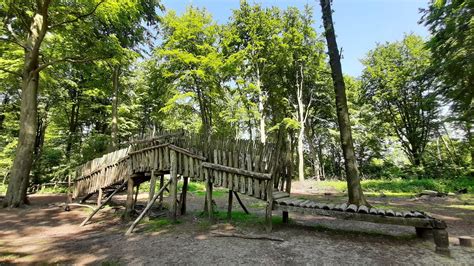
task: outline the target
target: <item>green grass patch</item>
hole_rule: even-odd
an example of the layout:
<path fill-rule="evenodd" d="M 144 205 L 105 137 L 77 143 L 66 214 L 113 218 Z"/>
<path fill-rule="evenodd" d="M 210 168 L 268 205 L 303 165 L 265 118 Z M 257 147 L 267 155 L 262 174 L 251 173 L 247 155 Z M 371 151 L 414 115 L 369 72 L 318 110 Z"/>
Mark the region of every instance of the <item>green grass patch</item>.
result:
<path fill-rule="evenodd" d="M 145 223 L 145 231 L 148 232 L 157 232 L 167 229 L 173 228 L 175 224 L 179 224 L 181 222 L 179 221 L 174 222 L 170 219 L 166 218 L 162 218 L 158 219 L 151 219 L 147 221 L 142 222 L 144 225 Z"/>
<path fill-rule="evenodd" d="M 469 193 L 474 193 L 474 178 L 464 177 L 463 178 L 449 179 L 392 179 L 362 180 L 362 186 L 365 192 L 384 192 L 388 197 L 388 193 L 418 193 L 424 190 L 433 190 L 441 192 L 455 192 L 466 187 Z M 326 187 L 335 189 L 342 192 L 347 190 L 347 185 L 345 181 L 321 181 L 316 184 L 320 187 Z"/>

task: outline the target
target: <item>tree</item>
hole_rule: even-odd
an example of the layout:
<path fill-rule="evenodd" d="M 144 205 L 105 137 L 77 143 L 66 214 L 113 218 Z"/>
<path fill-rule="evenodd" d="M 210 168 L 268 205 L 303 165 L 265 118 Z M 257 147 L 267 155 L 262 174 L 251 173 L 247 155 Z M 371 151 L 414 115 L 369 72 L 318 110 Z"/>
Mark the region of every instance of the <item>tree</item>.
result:
<path fill-rule="evenodd" d="M 363 194 L 360 182 L 360 178 L 355 155 L 351 131 L 351 127 L 348 110 L 344 79 L 343 77 L 339 51 L 337 45 L 335 34 L 334 25 L 332 19 L 332 12 L 330 0 L 320 0 L 320 4 L 322 9 L 322 16 L 329 53 L 331 71 L 336 97 L 336 110 L 338 119 L 341 142 L 345 163 L 346 176 L 348 188 L 349 203 L 359 205 L 366 205 L 368 204 Z"/>
<path fill-rule="evenodd" d="M 6 1 L 2 6 L 0 22 L 2 29 L 0 42 L 2 46 L 6 44 L 14 44 L 23 48 L 24 52 L 23 60 L 20 71 L 2 68 L 1 71 L 21 75 L 21 105 L 19 138 L 14 162 L 11 171 L 11 178 L 4 202 L 4 206 L 17 207 L 23 204 L 26 199 L 26 191 L 29 181 L 29 175 L 32 166 L 37 124 L 37 102 L 38 90 L 41 78 L 40 73 L 47 68 L 66 62 L 85 62 L 109 57 L 119 45 L 115 37 L 105 33 L 100 26 L 113 23 L 119 14 L 124 10 L 134 10 L 130 4 L 142 5 L 148 9 L 156 1 L 142 1 L 138 3 L 131 1 L 120 1 L 121 5 L 117 5 L 115 1 L 94 0 L 72 1 L 59 1 L 44 0 L 40 1 Z"/>
<path fill-rule="evenodd" d="M 213 131 L 213 120 L 217 118 L 213 115 L 217 104 L 220 102 L 222 94 L 221 80 L 219 73 L 222 63 L 222 59 L 217 46 L 217 40 L 219 32 L 219 28 L 206 11 L 191 7 L 188 7 L 182 16 L 178 17 L 174 11 L 170 11 L 163 19 L 162 25 L 163 29 L 163 43 L 159 46 L 155 52 L 157 63 L 161 65 L 164 75 L 172 86 L 174 94 L 162 111 L 169 111 L 177 105 L 188 106 L 193 108 L 197 106 L 197 111 L 200 115 L 202 126 L 201 131 L 209 136 Z"/>
<path fill-rule="evenodd" d="M 474 138 L 472 132 L 473 112 L 474 78 L 474 25 L 473 19 L 474 5 L 473 1 L 465 0 L 432 0 L 427 9 L 422 9 L 423 16 L 420 22 L 425 24 L 428 28 L 432 36 L 427 43 L 427 47 L 431 50 L 432 56 L 432 67 L 433 75 L 439 76 L 443 82 L 438 90 L 444 95 L 446 100 L 451 103 L 451 109 L 456 116 L 454 120 L 458 122 L 466 133 L 466 138 L 470 147 L 471 161 L 471 165 L 474 164 Z"/>
<path fill-rule="evenodd" d="M 260 115 L 259 122 L 259 135 L 261 143 L 265 143 L 267 138 L 266 119 L 268 115 L 267 104 L 267 99 L 269 91 L 274 89 L 272 84 L 266 84 L 264 81 L 266 75 L 271 64 L 269 60 L 270 54 L 277 52 L 272 50 L 275 39 L 280 28 L 280 20 L 277 15 L 279 11 L 276 9 L 265 9 L 258 5 L 251 6 L 245 0 L 240 2 L 240 8 L 234 11 L 229 23 L 226 44 L 228 53 L 233 53 L 241 59 L 240 61 L 242 65 L 240 74 L 248 87 L 254 87 Z"/>
<path fill-rule="evenodd" d="M 375 108 L 375 113 L 384 121 L 390 124 L 409 159 L 416 167 L 422 163 L 422 157 L 430 135 L 436 126 L 437 110 L 437 102 L 435 90 L 436 79 L 428 70 L 430 66 L 430 52 L 424 48 L 424 42 L 419 36 L 407 35 L 403 41 L 378 46 L 370 52 L 364 62 L 365 68 L 363 74 L 363 87 Z"/>

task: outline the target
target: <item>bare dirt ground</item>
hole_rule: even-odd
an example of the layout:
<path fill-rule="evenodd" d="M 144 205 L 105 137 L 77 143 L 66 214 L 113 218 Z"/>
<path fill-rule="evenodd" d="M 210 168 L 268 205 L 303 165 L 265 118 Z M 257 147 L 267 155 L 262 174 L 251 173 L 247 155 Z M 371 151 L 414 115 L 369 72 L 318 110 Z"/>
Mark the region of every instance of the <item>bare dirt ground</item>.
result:
<path fill-rule="evenodd" d="M 291 224 L 282 225 L 277 217 L 271 236 L 281 238 L 286 241 L 255 240 L 238 238 L 216 237 L 211 232 L 237 232 L 245 234 L 264 234 L 262 201 L 241 197 L 252 213 L 252 219 L 242 218 L 238 204 L 233 205 L 236 212 L 234 221 L 230 223 L 222 219 L 212 226 L 200 213 L 204 200 L 202 195 L 190 194 L 188 198 L 188 214 L 179 218 L 180 223 L 172 224 L 163 219 L 139 225 L 131 236 L 123 236 L 128 224 L 123 222 L 113 208 L 106 208 L 93 218 L 92 223 L 84 227 L 79 227 L 80 222 L 91 212 L 88 208 L 74 207 L 67 213 L 58 204 L 64 201 L 64 195 L 34 195 L 30 198 L 32 205 L 18 210 L 0 209 L 0 264 L 57 264 L 254 264 L 413 264 L 474 265 L 474 248 L 459 247 L 457 237 L 463 235 L 474 235 L 474 210 L 451 207 L 473 202 L 465 202 L 455 197 L 433 198 L 409 198 L 375 197 L 368 198 L 373 204 L 398 208 L 424 210 L 447 222 L 450 235 L 452 258 L 435 254 L 433 241 L 422 240 L 415 237 L 413 228 L 407 227 L 382 225 L 360 222 L 336 220 L 326 217 L 291 215 Z M 326 195 L 322 192 L 308 194 L 308 189 L 296 184 L 293 189 L 296 195 L 309 198 L 316 198 L 322 201 L 343 202 L 344 198 L 336 194 Z M 222 212 L 226 210 L 227 194 L 221 193 L 215 198 L 218 209 Z M 147 194 L 142 193 L 139 198 L 144 204 Z M 116 204 L 124 200 L 124 195 L 119 195 Z M 281 216 L 276 211 L 273 216 Z"/>

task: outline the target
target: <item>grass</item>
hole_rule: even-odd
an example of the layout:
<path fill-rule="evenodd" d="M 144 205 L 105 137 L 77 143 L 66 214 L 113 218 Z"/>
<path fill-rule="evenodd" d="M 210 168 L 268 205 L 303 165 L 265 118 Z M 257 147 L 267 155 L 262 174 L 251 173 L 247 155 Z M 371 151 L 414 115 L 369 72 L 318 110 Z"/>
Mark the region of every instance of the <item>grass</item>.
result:
<path fill-rule="evenodd" d="M 150 232 L 156 232 L 161 231 L 165 229 L 169 229 L 173 227 L 175 224 L 179 224 L 180 222 L 181 221 L 173 222 L 171 219 L 167 218 L 161 218 L 159 219 L 151 219 L 147 221 L 141 222 L 146 225 L 145 231 Z"/>
<path fill-rule="evenodd" d="M 450 179 L 387 179 L 365 180 L 362 181 L 362 186 L 365 192 L 382 192 L 388 196 L 388 193 L 405 193 L 407 194 L 391 195 L 396 196 L 402 195 L 409 196 L 411 192 L 413 194 L 418 193 L 424 190 L 433 190 L 441 192 L 455 192 L 466 187 L 469 193 L 474 193 L 474 178 L 465 177 L 464 178 Z M 342 192 L 347 189 L 347 185 L 345 181 L 323 181 L 317 184 L 321 187 L 333 188 Z"/>

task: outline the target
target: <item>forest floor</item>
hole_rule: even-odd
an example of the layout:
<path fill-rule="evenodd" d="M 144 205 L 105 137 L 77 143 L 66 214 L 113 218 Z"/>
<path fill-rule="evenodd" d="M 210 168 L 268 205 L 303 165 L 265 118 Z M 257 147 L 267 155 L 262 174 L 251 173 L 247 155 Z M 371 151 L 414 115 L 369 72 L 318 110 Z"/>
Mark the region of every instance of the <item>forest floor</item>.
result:
<path fill-rule="evenodd" d="M 119 216 L 120 208 L 107 207 L 92 219 L 92 223 L 84 227 L 79 227 L 80 222 L 91 212 L 89 208 L 75 207 L 66 213 L 60 205 L 64 200 L 64 195 L 30 195 L 31 205 L 21 209 L 0 209 L 0 264 L 18 263 L 103 264 L 109 265 L 132 264 L 306 264 L 444 264 L 474 264 L 474 248 L 460 247 L 457 238 L 463 235 L 474 236 L 474 194 L 448 197 L 418 197 L 403 195 L 385 195 L 369 194 L 368 199 L 374 206 L 395 209 L 412 209 L 423 210 L 447 222 L 451 245 L 451 258 L 435 254 L 433 241 L 415 238 L 414 228 L 349 221 L 335 220 L 331 218 L 290 214 L 290 225 L 281 224 L 281 214 L 274 211 L 274 230 L 269 236 L 285 239 L 281 241 L 257 240 L 229 237 L 216 237 L 213 232 L 236 232 L 244 234 L 265 234 L 263 220 L 264 202 L 251 198 L 240 196 L 252 214 L 246 216 L 234 199 L 232 222 L 225 220 L 227 205 L 227 191 L 217 189 L 214 195 L 218 211 L 216 224 L 212 224 L 201 214 L 204 198 L 202 191 L 194 191 L 188 194 L 188 214 L 179 217 L 179 223 L 172 223 L 168 218 L 157 218 L 140 224 L 131 236 L 124 236 L 128 223 L 122 222 Z M 304 198 L 311 198 L 326 202 L 343 203 L 346 195 L 329 188 L 319 189 L 315 182 L 293 183 L 293 195 Z M 117 205 L 125 200 L 125 195 L 118 195 L 113 205 Z M 140 193 L 139 200 L 143 205 L 146 201 L 147 193 Z"/>

